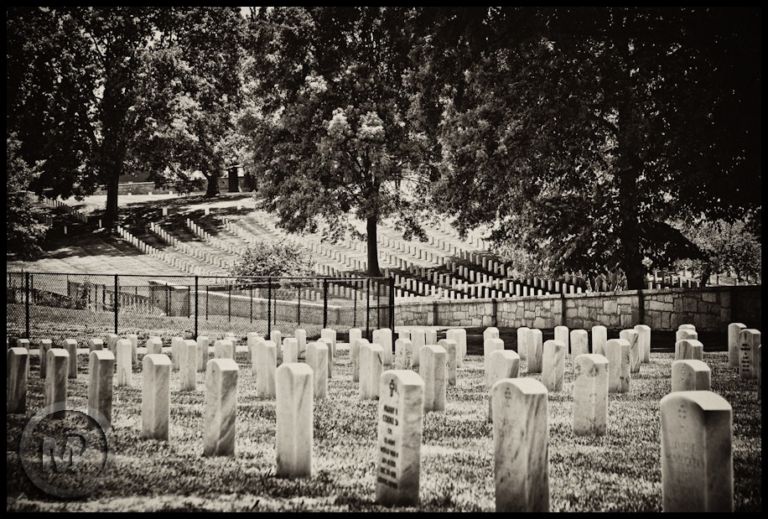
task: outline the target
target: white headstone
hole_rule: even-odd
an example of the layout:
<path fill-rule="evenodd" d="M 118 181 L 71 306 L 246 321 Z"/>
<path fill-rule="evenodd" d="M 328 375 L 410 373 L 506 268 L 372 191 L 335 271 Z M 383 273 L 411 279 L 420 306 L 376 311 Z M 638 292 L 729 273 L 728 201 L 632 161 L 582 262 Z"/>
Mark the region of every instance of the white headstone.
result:
<path fill-rule="evenodd" d="M 77 341 L 73 339 L 65 339 L 61 341 L 61 347 L 67 351 L 69 355 L 68 370 L 68 378 L 73 379 L 77 379 L 77 363 L 78 359 L 77 348 Z"/>
<path fill-rule="evenodd" d="M 607 331 L 606 327 L 601 325 L 597 325 L 592 327 L 592 353 L 594 354 L 605 355 L 605 346 L 607 342 Z"/>
<path fill-rule="evenodd" d="M 361 400 L 374 399 L 378 399 L 379 378 L 383 370 L 383 349 L 379 344 L 358 341 L 359 347 L 359 395 Z"/>
<path fill-rule="evenodd" d="M 238 366 L 232 358 L 218 358 L 208 361 L 206 372 L 206 386 L 205 405 L 203 422 L 204 428 L 204 456 L 235 456 Z M 190 342 L 196 345 L 195 340 Z"/>
<path fill-rule="evenodd" d="M 442 346 L 434 345 L 426 345 L 421 350 L 420 357 L 419 373 L 425 385 L 424 400 L 424 408 L 425 412 L 434 411 L 441 411 L 445 409 L 446 391 L 446 383 L 447 353 Z"/>
<path fill-rule="evenodd" d="M 283 363 L 298 363 L 299 351 L 298 340 L 295 338 L 285 338 L 283 341 Z"/>
<path fill-rule="evenodd" d="M 328 377 L 328 378 L 332 378 L 333 370 L 334 362 L 335 364 L 336 353 L 337 335 L 336 330 L 328 328 L 321 330 L 320 339 L 326 343 L 329 347 Z"/>
<path fill-rule="evenodd" d="M 711 388 L 711 373 L 710 369 L 703 361 L 690 359 L 686 360 L 676 360 L 672 362 L 671 373 L 672 391 L 693 391 L 700 390 L 709 391 Z"/>
<path fill-rule="evenodd" d="M 89 354 L 88 410 L 92 415 L 105 417 L 107 424 L 111 424 L 112 418 L 113 377 L 115 362 L 115 357 L 110 350 L 95 350 Z"/>
<path fill-rule="evenodd" d="M 614 393 L 622 393 L 629 392 L 630 370 L 630 345 L 625 339 L 612 339 L 607 341 L 605 349 L 608 362 L 609 382 L 609 392 Z"/>
<path fill-rule="evenodd" d="M 733 512 L 732 412 L 731 407 L 725 399 L 711 391 L 681 391 L 671 393 L 662 398 L 660 403 L 661 417 L 662 506 L 663 512 Z"/>
<path fill-rule="evenodd" d="M 146 350 L 145 354 L 162 354 L 162 338 L 155 336 L 150 336 L 145 343 Z"/>
<path fill-rule="evenodd" d="M 272 330 L 270 333 L 270 340 L 274 342 L 276 346 L 277 357 L 278 365 L 283 362 L 283 352 L 282 335 L 279 330 Z"/>
<path fill-rule="evenodd" d="M 566 355 L 570 353 L 569 330 L 567 326 L 554 326 L 554 340 L 560 342 L 565 345 L 565 351 Z"/>
<path fill-rule="evenodd" d="M 575 435 L 605 435 L 607 428 L 609 377 L 609 360 L 602 355 L 592 354 L 582 354 L 574 358 L 575 376 L 573 395 L 573 431 Z"/>
<path fill-rule="evenodd" d="M 379 389 L 378 437 L 376 487 L 376 502 L 384 505 L 417 506 L 419 501 L 420 455 L 423 421 L 424 382 L 418 374 L 410 370 L 388 370 L 381 375 Z"/>
<path fill-rule="evenodd" d="M 504 342 L 498 338 L 491 338 L 484 340 L 484 364 L 485 380 L 487 389 L 490 389 L 492 384 L 490 374 L 490 370 L 491 354 L 495 351 L 505 351 Z"/>
<path fill-rule="evenodd" d="M 543 338 L 541 330 L 533 328 L 528 330 L 528 335 L 527 346 L 528 348 L 527 373 L 541 373 L 542 369 L 543 355 Z"/>
<path fill-rule="evenodd" d="M 640 363 L 650 363 L 651 335 L 651 330 L 650 326 L 643 324 L 637 324 L 634 328 L 638 335 L 638 340 L 640 355 Z"/>
<path fill-rule="evenodd" d="M 411 365 L 412 345 L 410 339 L 397 339 L 395 342 L 395 369 L 400 370 L 411 369 Z"/>
<path fill-rule="evenodd" d="M 314 389 L 314 398 L 319 399 L 325 399 L 327 395 L 328 380 L 329 347 L 325 342 L 319 341 L 317 342 L 310 342 L 307 347 L 306 356 L 306 363 L 313 369 Z"/>
<path fill-rule="evenodd" d="M 467 347 L 466 330 L 462 328 L 447 329 L 446 335 L 446 339 L 453 340 L 457 343 L 457 366 L 462 368 L 464 359 L 467 353 Z"/>
<path fill-rule="evenodd" d="M 306 329 L 296 328 L 294 334 L 294 336 L 298 344 L 298 357 L 304 357 L 305 355 L 307 344 L 306 338 L 307 338 Z"/>
<path fill-rule="evenodd" d="M 581 329 L 577 329 L 575 330 L 571 330 L 570 335 L 570 342 L 571 354 L 574 358 L 583 354 L 589 354 L 589 348 L 588 331 Z"/>
<path fill-rule="evenodd" d="M 457 382 L 457 346 L 454 340 L 442 339 L 437 343 L 446 350 L 447 358 L 447 374 L 448 384 L 455 386 Z"/>
<path fill-rule="evenodd" d="M 756 329 L 747 328 L 749 329 L 742 330 L 739 336 L 740 350 L 740 355 L 739 370 L 740 378 L 757 378 L 757 357 L 758 347 L 761 343 L 761 333 Z"/>
<path fill-rule="evenodd" d="M 180 372 L 180 390 L 185 391 L 189 390 L 194 391 L 196 388 L 196 380 L 198 356 L 197 353 L 197 342 L 193 340 L 185 340 L 181 347 Z"/>
<path fill-rule="evenodd" d="M 490 353 L 489 376 L 490 376 L 489 397 L 489 408 L 488 421 L 492 421 L 493 409 L 490 390 L 497 381 L 508 378 L 518 378 L 520 367 L 520 358 L 517 352 L 510 350 L 497 350 Z"/>
<path fill-rule="evenodd" d="M 557 340 L 547 340 L 543 346 L 543 355 L 541 381 L 550 393 L 561 391 L 563 386 L 566 349 L 566 345 Z"/>
<path fill-rule="evenodd" d="M 549 488 L 548 428 L 547 389 L 538 381 L 531 378 L 507 378 L 496 381 L 491 390 L 493 418 L 495 496 L 496 512 L 548 512 L 550 495 Z"/>
<path fill-rule="evenodd" d="M 184 343 L 184 337 L 176 336 L 171 338 L 171 349 L 172 371 L 179 371 L 179 364 L 182 353 L 181 351 Z"/>
<path fill-rule="evenodd" d="M 682 339 L 675 344 L 675 360 L 681 360 L 690 359 L 703 360 L 703 345 L 700 341 L 693 339 Z"/>
<path fill-rule="evenodd" d="M 388 328 L 381 329 L 373 330 L 372 343 L 381 345 L 383 352 L 383 358 L 384 366 L 389 368 L 393 363 L 393 356 L 392 349 L 393 345 L 392 338 L 392 331 Z"/>
<path fill-rule="evenodd" d="M 209 358 L 209 338 L 206 336 L 198 336 L 197 341 L 198 348 L 197 349 L 198 358 L 197 365 L 197 372 L 203 372 L 207 369 L 207 365 Z"/>
<path fill-rule="evenodd" d="M 284 362 L 276 371 L 276 476 L 292 478 L 297 477 L 312 477 L 313 411 L 313 372 L 310 366 L 304 363 Z"/>
<path fill-rule="evenodd" d="M 171 360 L 164 354 L 150 354 L 143 357 L 143 365 L 142 376 L 143 380 L 142 395 L 142 438 L 168 440 L 170 409 L 170 382 Z"/>
<path fill-rule="evenodd" d="M 228 339 L 220 339 L 215 341 L 214 346 L 214 359 L 223 358 L 235 359 L 235 347 L 232 341 Z"/>
<path fill-rule="evenodd" d="M 252 366 L 254 366 L 256 381 L 256 391 L 258 396 L 265 398 L 275 398 L 275 371 L 277 367 L 277 348 L 275 342 L 271 341 L 263 341 L 257 344 L 254 349 L 254 356 L 252 359 Z"/>
<path fill-rule="evenodd" d="M 26 348 L 18 347 L 13 347 L 7 350 L 7 413 L 26 413 L 26 401 L 27 379 L 29 359 L 29 353 Z"/>
<path fill-rule="evenodd" d="M 633 329 L 628 329 L 620 331 L 620 338 L 626 340 L 630 345 L 630 373 L 636 373 L 640 371 L 641 356 L 638 333 Z"/>
<path fill-rule="evenodd" d="M 46 372 L 44 388 L 45 388 L 45 396 L 44 405 L 47 407 L 59 403 L 66 404 L 67 400 L 67 388 L 68 372 L 69 354 L 65 349 L 59 348 L 48 348 L 46 355 Z"/>
<path fill-rule="evenodd" d="M 729 367 L 738 368 L 739 364 L 739 348 L 740 350 L 739 336 L 742 331 L 747 328 L 745 324 L 741 323 L 731 323 L 728 327 L 728 341 Z"/>
<path fill-rule="evenodd" d="M 413 350 L 412 361 L 412 367 L 419 367 L 420 357 L 420 352 L 422 348 L 426 345 L 426 337 L 425 333 L 423 329 L 413 329 L 410 333 L 412 346 Z"/>
<path fill-rule="evenodd" d="M 126 339 L 119 339 L 116 347 L 117 353 L 116 357 L 117 375 L 116 379 L 117 386 L 132 386 L 132 345 L 130 341 Z"/>

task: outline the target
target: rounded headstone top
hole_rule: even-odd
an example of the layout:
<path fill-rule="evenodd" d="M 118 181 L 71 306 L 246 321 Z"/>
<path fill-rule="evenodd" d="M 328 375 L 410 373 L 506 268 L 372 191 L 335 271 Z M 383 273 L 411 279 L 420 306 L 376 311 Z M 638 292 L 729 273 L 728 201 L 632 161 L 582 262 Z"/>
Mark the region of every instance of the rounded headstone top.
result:
<path fill-rule="evenodd" d="M 497 387 L 505 385 L 514 386 L 520 393 L 529 395 L 544 394 L 548 394 L 548 391 L 544 385 L 538 380 L 531 378 L 524 377 L 522 378 L 504 378 L 497 381 L 492 386 L 491 391 L 495 392 Z"/>
<path fill-rule="evenodd" d="M 238 371 L 238 367 L 234 359 L 228 358 L 216 358 L 208 361 L 208 363 L 211 367 L 220 371 Z M 310 370 L 309 366 L 307 366 Z"/>
<path fill-rule="evenodd" d="M 283 372 L 287 371 L 295 375 L 312 375 L 313 371 L 311 367 L 307 364 L 303 362 L 290 362 L 281 364 L 276 370 L 278 372 Z"/>
<path fill-rule="evenodd" d="M 732 410 L 731 405 L 721 396 L 711 391 L 680 391 L 670 393 L 663 397 L 660 402 L 661 408 L 675 405 L 681 400 L 688 401 L 694 403 L 704 411 L 719 411 Z"/>
<path fill-rule="evenodd" d="M 381 380 L 388 378 L 397 378 L 402 384 L 407 385 L 424 386 L 424 382 L 421 376 L 415 371 L 407 369 L 396 370 L 386 370 L 381 375 Z"/>
<path fill-rule="evenodd" d="M 94 350 L 90 352 L 89 357 L 95 358 L 98 360 L 115 360 L 114 354 L 108 349 L 103 349 L 101 350 Z"/>
<path fill-rule="evenodd" d="M 148 354 L 143 357 L 143 363 L 150 363 L 157 366 L 160 365 L 170 365 L 172 364 L 170 359 L 167 355 L 163 354 Z"/>
<path fill-rule="evenodd" d="M 580 364 L 591 364 L 596 365 L 609 363 L 608 359 L 604 355 L 594 354 L 583 354 L 576 356 L 575 361 Z"/>

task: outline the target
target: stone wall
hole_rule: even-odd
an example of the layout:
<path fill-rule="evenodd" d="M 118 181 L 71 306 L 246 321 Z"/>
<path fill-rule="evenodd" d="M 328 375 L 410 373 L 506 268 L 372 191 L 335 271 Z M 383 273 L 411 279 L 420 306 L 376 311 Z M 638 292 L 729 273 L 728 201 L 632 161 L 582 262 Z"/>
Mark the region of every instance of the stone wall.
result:
<path fill-rule="evenodd" d="M 600 324 L 612 329 L 628 328 L 641 323 L 648 324 L 654 330 L 676 330 L 681 323 L 692 323 L 701 331 L 721 331 L 731 322 L 744 322 L 747 326 L 761 329 L 761 286 L 735 286 L 728 287 L 661 289 L 619 292 L 614 294 L 577 294 L 517 297 L 496 300 L 486 299 L 408 303 L 397 304 L 395 311 L 396 325 L 436 325 L 466 327 L 492 326 L 507 327 L 531 326 L 538 328 L 552 328 L 560 324 L 573 328 L 588 328 Z"/>

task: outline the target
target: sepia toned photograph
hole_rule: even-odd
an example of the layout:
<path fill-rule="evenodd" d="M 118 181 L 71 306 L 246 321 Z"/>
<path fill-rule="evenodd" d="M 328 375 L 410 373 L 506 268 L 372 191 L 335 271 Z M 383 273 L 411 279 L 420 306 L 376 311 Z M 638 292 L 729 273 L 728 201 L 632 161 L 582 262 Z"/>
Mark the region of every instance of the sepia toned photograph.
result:
<path fill-rule="evenodd" d="M 763 483 L 761 354 L 762 306 L 762 7 L 696 6 L 81 6 L 50 3 L 6 6 L 6 512 L 761 512 Z"/>

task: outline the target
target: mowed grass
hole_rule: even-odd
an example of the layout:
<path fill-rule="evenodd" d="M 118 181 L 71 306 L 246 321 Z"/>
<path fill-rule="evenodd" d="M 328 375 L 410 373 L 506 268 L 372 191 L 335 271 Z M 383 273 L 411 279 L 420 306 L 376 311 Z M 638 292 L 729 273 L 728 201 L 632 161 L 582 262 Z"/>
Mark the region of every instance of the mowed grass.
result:
<path fill-rule="evenodd" d="M 78 500 L 59 500 L 46 496 L 29 482 L 17 458 L 18 443 L 24 423 L 44 404 L 37 356 L 32 359 L 26 416 L 7 415 L 7 509 L 15 511 L 363 511 L 384 510 L 375 501 L 377 401 L 359 401 L 356 384 L 352 382 L 348 350 L 339 349 L 327 400 L 314 403 L 313 478 L 290 480 L 275 477 L 275 402 L 258 398 L 246 351 L 239 351 L 236 457 L 203 458 L 204 373 L 199 373 L 196 391 L 178 392 L 179 372 L 172 372 L 170 442 L 140 439 L 141 373 L 133 373 L 134 388 L 114 388 L 113 430 L 109 437 L 111 466 L 90 497 Z M 603 437 L 575 437 L 572 432 L 573 363 L 567 359 L 564 391 L 548 396 L 551 511 L 661 511 L 661 487 L 659 401 L 670 389 L 671 353 L 652 353 L 650 364 L 642 364 L 640 374 L 632 379 L 630 394 L 610 394 L 608 434 Z M 482 357 L 471 355 L 459 371 L 458 386 L 448 388 L 446 412 L 428 413 L 424 420 L 419 511 L 494 511 L 493 449 L 491 424 L 487 420 L 487 393 L 484 386 Z M 712 369 L 713 389 L 733 406 L 733 444 L 735 507 L 738 512 L 761 510 L 761 412 L 754 380 L 741 381 L 736 370 L 728 367 L 726 353 L 704 353 L 704 359 Z M 80 355 L 78 380 L 69 382 L 69 402 L 81 409 L 87 404 L 86 352 Z M 539 374 L 525 375 L 526 362 L 522 362 L 522 375 L 540 379 Z"/>

